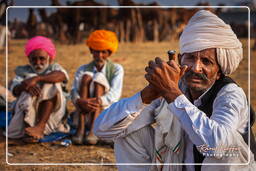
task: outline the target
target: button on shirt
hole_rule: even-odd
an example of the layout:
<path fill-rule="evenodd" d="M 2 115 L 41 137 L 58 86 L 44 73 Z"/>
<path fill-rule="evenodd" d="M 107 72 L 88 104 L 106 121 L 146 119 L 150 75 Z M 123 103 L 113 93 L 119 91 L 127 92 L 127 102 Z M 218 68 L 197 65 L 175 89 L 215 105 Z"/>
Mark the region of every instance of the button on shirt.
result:
<path fill-rule="evenodd" d="M 245 132 L 247 128 L 249 115 L 248 112 L 248 105 L 246 96 L 242 89 L 235 84 L 231 83 L 222 88 L 218 93 L 214 101 L 212 114 L 209 119 L 206 114 L 197 108 L 201 103 L 201 97 L 192 104 L 185 95 L 178 96 L 173 102 L 168 105 L 168 109 L 177 116 L 186 134 L 185 137 L 185 154 L 184 163 L 194 163 L 193 152 L 193 144 L 197 145 L 206 145 L 210 147 L 227 147 L 232 144 L 232 140 L 229 135 L 230 129 L 236 130 L 241 133 Z M 124 137 L 132 122 L 141 114 L 143 110 L 148 110 L 150 113 L 159 103 L 159 98 L 146 107 L 142 102 L 140 93 L 139 93 L 129 98 L 123 99 L 116 103 L 112 104 L 110 108 L 104 110 L 96 120 L 94 130 L 95 134 L 99 137 L 113 140 Z M 186 170 L 195 170 L 193 165 L 186 166 Z M 145 119 L 146 123 L 151 119 Z M 118 148 L 126 148 L 119 145 Z M 137 163 L 131 160 L 130 163 Z M 126 154 L 119 154 L 120 156 Z M 132 130 L 136 132 L 136 129 Z M 140 124 L 145 124 L 141 122 Z"/>

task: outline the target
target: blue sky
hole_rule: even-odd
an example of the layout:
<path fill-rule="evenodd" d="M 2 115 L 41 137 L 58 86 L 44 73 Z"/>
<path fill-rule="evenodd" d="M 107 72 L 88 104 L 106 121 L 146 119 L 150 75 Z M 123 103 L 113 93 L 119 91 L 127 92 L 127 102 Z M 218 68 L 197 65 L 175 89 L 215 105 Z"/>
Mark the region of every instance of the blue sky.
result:
<path fill-rule="evenodd" d="M 203 0 L 179 0 L 181 1 L 173 0 L 158 0 L 157 2 L 161 5 L 179 6 L 183 6 L 188 5 L 186 6 L 193 5 L 194 5 L 199 2 L 207 2 Z M 8 13 L 9 13 L 8 19 L 11 20 L 15 19 L 13 18 L 18 18 L 19 20 L 26 21 L 28 14 L 28 9 L 25 7 L 23 8 L 13 8 L 9 9 Z M 14 0 L 14 5 L 16 6 L 48 6 L 51 4 L 51 0 Z M 117 0 L 96 0 L 97 2 L 101 2 L 105 4 L 112 5 L 118 5 L 117 2 Z M 226 5 L 236 5 L 240 3 L 242 1 L 240 0 L 226 0 L 224 1 Z M 209 1 L 211 5 L 218 5 L 219 3 L 223 3 L 223 0 L 208 0 L 208 3 Z M 152 0 L 134 0 L 135 2 L 149 4 L 147 3 L 155 2 Z M 76 0 L 59 0 L 62 5 L 65 5 L 67 1 L 78 1 Z M 47 12 L 50 13 L 56 10 L 54 9 L 47 9 Z"/>

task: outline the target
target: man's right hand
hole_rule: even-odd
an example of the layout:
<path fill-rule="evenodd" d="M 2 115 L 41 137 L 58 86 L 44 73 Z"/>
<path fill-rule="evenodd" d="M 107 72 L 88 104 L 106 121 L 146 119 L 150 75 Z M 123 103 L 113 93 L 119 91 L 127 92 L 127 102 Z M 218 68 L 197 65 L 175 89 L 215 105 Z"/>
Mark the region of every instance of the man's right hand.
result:
<path fill-rule="evenodd" d="M 37 85 L 39 78 L 39 76 L 34 76 L 36 77 L 32 77 L 27 79 L 22 82 L 22 83 L 25 87 L 26 90 L 30 89 L 31 87 L 35 87 Z"/>
<path fill-rule="evenodd" d="M 85 113 L 94 112 L 101 107 L 100 106 L 100 105 L 97 98 L 93 98 L 83 99 L 80 98 L 76 100 L 76 104 L 81 111 Z"/>
<path fill-rule="evenodd" d="M 141 92 L 141 93 L 142 102 L 145 104 L 150 104 L 151 102 L 159 97 L 160 97 L 160 93 L 150 84 L 144 88 Z"/>

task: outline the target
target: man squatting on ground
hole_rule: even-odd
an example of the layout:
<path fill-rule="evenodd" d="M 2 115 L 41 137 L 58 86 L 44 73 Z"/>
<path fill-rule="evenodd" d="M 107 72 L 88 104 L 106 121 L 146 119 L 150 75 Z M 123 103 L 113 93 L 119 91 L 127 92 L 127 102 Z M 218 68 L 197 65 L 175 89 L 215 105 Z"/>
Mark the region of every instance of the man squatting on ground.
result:
<path fill-rule="evenodd" d="M 97 144 L 98 138 L 93 134 L 94 121 L 98 116 L 102 109 L 106 108 L 118 100 L 121 96 L 123 81 L 123 76 L 124 74 L 123 67 L 119 64 L 114 63 L 107 59 L 117 50 L 118 44 L 118 40 L 115 33 L 110 31 L 104 30 L 96 30 L 90 34 L 88 39 L 86 42 L 90 50 L 93 59 L 90 63 L 80 66 L 76 72 L 71 93 L 73 102 L 76 107 L 76 114 L 78 114 L 77 118 L 79 119 L 77 132 L 72 138 L 73 143 L 78 144 L 83 144 L 84 136 L 86 143 L 91 144 Z M 86 134 L 85 129 L 86 125 L 89 131 Z"/>
<path fill-rule="evenodd" d="M 17 99 L 14 115 L 8 128 L 8 138 L 20 138 L 25 136 L 23 135 L 28 135 L 27 139 L 34 139 L 35 141 L 44 137 L 44 136 L 56 131 L 65 132 L 69 132 L 69 126 L 63 123 L 63 119 L 66 107 L 66 100 L 62 88 L 67 84 L 68 78 L 67 72 L 58 64 L 54 62 L 56 51 L 55 47 L 51 40 L 45 37 L 37 36 L 28 41 L 25 47 L 25 53 L 28 58 L 29 64 L 22 66 L 18 66 L 15 70 L 16 75 L 12 82 L 10 89 Z"/>
<path fill-rule="evenodd" d="M 148 66 L 145 68 L 146 72 L 145 78 L 150 83 L 142 91 L 129 98 L 126 98 L 121 100 L 102 112 L 96 120 L 94 130 L 95 134 L 101 138 L 114 140 L 115 144 L 114 146 L 117 163 L 184 163 L 192 165 L 130 165 L 118 165 L 119 170 L 124 171 L 169 170 L 186 170 L 190 171 L 197 170 L 244 170 L 255 169 L 252 163 L 254 163 L 254 155 L 249 149 L 242 136 L 248 134 L 248 121 L 249 117 L 248 104 L 245 93 L 232 79 L 226 76 L 235 71 L 243 57 L 241 44 L 232 30 L 229 25 L 225 24 L 220 18 L 208 11 L 204 10 L 200 10 L 192 17 L 183 32 L 180 38 L 180 52 L 179 61 L 181 68 L 173 59 L 165 63 L 159 56 L 153 61 L 149 61 Z M 249 161 L 249 165 L 193 165 L 195 163 L 245 163 Z"/>

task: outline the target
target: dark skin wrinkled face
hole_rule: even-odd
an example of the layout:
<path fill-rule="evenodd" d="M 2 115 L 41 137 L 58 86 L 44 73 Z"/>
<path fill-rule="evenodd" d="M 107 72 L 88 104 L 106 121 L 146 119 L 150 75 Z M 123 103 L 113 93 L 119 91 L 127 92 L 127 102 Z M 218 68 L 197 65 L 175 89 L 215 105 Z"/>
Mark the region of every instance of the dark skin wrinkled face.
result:
<path fill-rule="evenodd" d="M 214 84 L 214 82 L 220 78 L 221 74 L 220 68 L 217 62 L 216 49 L 214 48 L 210 48 L 212 49 L 206 49 L 204 50 L 191 53 L 185 53 L 181 56 L 180 61 L 181 65 L 185 65 L 189 66 L 187 71 L 183 77 L 183 79 L 188 87 L 193 98 L 197 98 L 202 94 L 209 88 Z"/>
<path fill-rule="evenodd" d="M 90 51 L 93 57 L 94 63 L 95 61 L 96 66 L 99 71 L 101 70 L 105 63 L 105 62 L 110 55 L 111 55 L 111 51 L 107 50 L 95 50 L 90 48 Z"/>
<path fill-rule="evenodd" d="M 49 65 L 52 61 L 49 56 L 47 52 L 41 49 L 37 49 L 37 50 L 32 51 L 29 56 L 29 62 L 32 67 L 36 72 L 40 73 L 44 71 Z"/>

